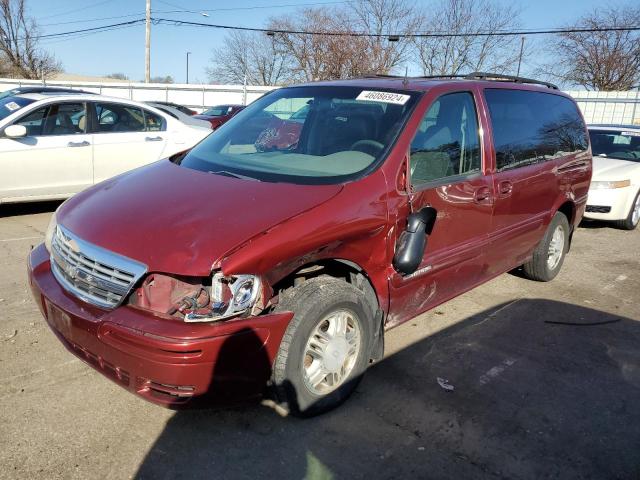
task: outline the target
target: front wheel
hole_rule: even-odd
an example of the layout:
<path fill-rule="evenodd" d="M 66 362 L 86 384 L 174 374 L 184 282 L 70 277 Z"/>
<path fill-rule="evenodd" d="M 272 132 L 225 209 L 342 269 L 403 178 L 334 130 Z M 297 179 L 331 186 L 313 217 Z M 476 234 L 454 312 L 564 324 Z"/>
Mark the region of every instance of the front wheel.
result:
<path fill-rule="evenodd" d="M 346 400 L 356 387 L 368 365 L 372 346 L 374 313 L 364 297 L 363 292 L 347 282 L 332 277 L 322 276 L 304 282 L 300 285 L 282 293 L 277 309 L 281 311 L 294 311 L 294 316 L 284 336 L 274 364 L 273 379 L 278 401 L 286 406 L 291 413 L 300 416 L 313 416 L 331 409 Z"/>
<path fill-rule="evenodd" d="M 626 219 L 615 221 L 614 225 L 618 228 L 626 230 L 634 230 L 638 225 L 640 221 L 640 190 L 635 198 L 630 210 Z"/>
<path fill-rule="evenodd" d="M 531 260 L 523 265 L 525 276 L 530 279 L 545 282 L 550 281 L 556 277 L 562 266 L 568 248 L 570 231 L 567 217 L 562 212 L 557 212 L 552 219 L 543 238 L 535 249 Z"/>

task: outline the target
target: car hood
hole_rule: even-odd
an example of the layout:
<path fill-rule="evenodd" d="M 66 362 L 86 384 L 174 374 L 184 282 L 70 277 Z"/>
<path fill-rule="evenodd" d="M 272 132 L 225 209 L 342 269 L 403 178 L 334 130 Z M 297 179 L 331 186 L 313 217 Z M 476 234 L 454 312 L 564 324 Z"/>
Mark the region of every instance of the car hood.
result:
<path fill-rule="evenodd" d="M 329 200 L 343 188 L 339 185 L 320 185 L 316 186 L 261 182 L 234 178 L 198 171 L 176 165 L 166 159 L 110 179 L 78 194 L 63 204 L 58 213 L 58 222 L 83 239 L 103 248 L 145 263 L 149 270 L 185 275 L 202 276 L 209 274 L 213 265 L 227 253 L 273 226 Z"/>
<path fill-rule="evenodd" d="M 640 175 L 640 162 L 637 162 L 597 156 L 593 156 L 593 172 L 592 181 L 613 181 L 631 179 L 632 177 Z"/>

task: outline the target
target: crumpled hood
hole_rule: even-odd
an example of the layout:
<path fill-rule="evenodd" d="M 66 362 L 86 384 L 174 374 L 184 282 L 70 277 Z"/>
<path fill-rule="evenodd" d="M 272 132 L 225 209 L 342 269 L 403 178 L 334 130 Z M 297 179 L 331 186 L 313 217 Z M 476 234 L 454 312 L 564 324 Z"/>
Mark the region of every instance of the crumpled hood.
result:
<path fill-rule="evenodd" d="M 638 176 L 640 171 L 640 162 L 629 161 L 597 156 L 593 156 L 593 172 L 592 181 L 614 181 L 630 179 L 634 176 Z"/>
<path fill-rule="evenodd" d="M 137 169 L 101 183 L 74 196 L 63 205 L 58 213 L 58 222 L 83 239 L 106 249 L 145 263 L 149 270 L 177 274 L 199 276 L 208 275 L 213 264 L 231 250 L 241 245 L 254 236 L 335 196 L 341 189 L 341 185 L 320 185 L 316 186 L 252 181 L 202 172 L 179 166 L 165 160 Z"/>

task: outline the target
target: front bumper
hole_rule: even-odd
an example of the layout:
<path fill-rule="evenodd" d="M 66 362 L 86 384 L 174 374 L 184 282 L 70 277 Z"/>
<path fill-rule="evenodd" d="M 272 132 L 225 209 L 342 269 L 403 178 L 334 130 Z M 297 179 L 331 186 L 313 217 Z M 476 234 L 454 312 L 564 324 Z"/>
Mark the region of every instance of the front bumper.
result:
<path fill-rule="evenodd" d="M 221 404 L 231 403 L 261 394 L 271 374 L 271 368 L 292 313 L 272 314 L 211 324 L 188 324 L 175 320 L 161 318 L 143 310 L 125 306 L 112 310 L 104 310 L 85 303 L 63 290 L 51 272 L 48 252 L 42 243 L 29 254 L 28 273 L 30 286 L 35 299 L 50 328 L 68 350 L 119 385 L 148 400 L 169 407 L 176 407 L 193 403 L 196 399 Z"/>
<path fill-rule="evenodd" d="M 638 187 L 630 186 L 628 187 L 613 189 L 590 189 L 588 195 L 587 205 L 584 217 L 590 219 L 611 221 L 625 219 L 628 215 Z"/>

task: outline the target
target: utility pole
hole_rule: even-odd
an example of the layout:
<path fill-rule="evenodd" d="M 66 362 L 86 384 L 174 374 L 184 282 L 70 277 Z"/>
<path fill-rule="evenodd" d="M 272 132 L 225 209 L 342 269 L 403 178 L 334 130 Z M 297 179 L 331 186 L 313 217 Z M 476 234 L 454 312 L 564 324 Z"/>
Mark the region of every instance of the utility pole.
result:
<path fill-rule="evenodd" d="M 145 40 L 145 82 L 150 84 L 150 45 L 151 23 L 151 0 L 146 0 L 146 17 Z"/>
<path fill-rule="evenodd" d="M 520 74 L 521 63 L 523 54 L 524 43 L 525 41 L 525 36 L 522 36 L 521 39 L 521 44 L 518 62 L 517 72 L 516 76 L 519 76 Z"/>
<path fill-rule="evenodd" d="M 188 52 L 190 51 L 186 52 L 186 82 L 188 85 L 189 81 L 189 55 L 193 52 Z"/>

